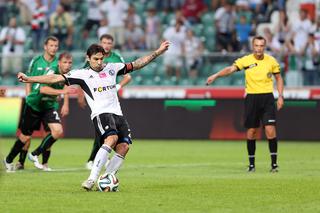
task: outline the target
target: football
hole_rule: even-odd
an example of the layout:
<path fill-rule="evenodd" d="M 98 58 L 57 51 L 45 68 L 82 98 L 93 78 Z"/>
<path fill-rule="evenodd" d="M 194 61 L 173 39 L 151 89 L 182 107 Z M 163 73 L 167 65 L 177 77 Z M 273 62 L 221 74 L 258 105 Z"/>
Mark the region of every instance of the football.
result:
<path fill-rule="evenodd" d="M 118 188 L 119 184 L 119 181 L 115 175 L 110 173 L 109 173 L 101 175 L 98 179 L 97 184 L 99 191 L 104 192 L 116 192 Z"/>

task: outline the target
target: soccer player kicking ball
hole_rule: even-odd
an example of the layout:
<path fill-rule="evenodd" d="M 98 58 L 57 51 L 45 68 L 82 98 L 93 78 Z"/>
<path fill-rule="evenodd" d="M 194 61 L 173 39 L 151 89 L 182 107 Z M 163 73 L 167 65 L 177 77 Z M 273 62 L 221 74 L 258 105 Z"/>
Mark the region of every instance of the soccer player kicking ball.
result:
<path fill-rule="evenodd" d="M 264 53 L 266 42 L 265 37 L 257 36 L 252 39 L 253 53 L 245 56 L 236 60 L 233 65 L 229 66 L 214 74 L 208 77 L 207 84 L 208 85 L 215 81 L 217 78 L 229 75 L 237 71 L 244 70 L 245 74 L 246 83 L 245 114 L 245 126 L 247 129 L 247 147 L 249 159 L 249 163 L 248 172 L 255 172 L 255 160 L 256 138 L 257 131 L 260 125 L 260 121 L 263 124 L 266 136 L 269 142 L 269 149 L 271 157 L 271 172 L 278 172 L 277 157 L 277 144 L 278 142 L 276 134 L 276 111 L 275 102 L 273 94 L 273 75 L 275 79 L 278 92 L 277 109 L 280 110 L 283 106 L 284 102 L 283 95 L 283 80 L 280 73 L 280 67 L 276 59 L 269 55 Z"/>
<path fill-rule="evenodd" d="M 95 158 L 89 178 L 82 183 L 82 187 L 87 190 L 92 189 L 98 177 L 103 166 L 106 162 L 112 150 L 118 142 L 131 143 L 130 129 L 126 120 L 123 116 L 119 102 L 116 87 L 116 75 L 124 75 L 133 71 L 140 69 L 165 52 L 169 47 L 169 41 L 164 41 L 156 51 L 146 56 L 139 58 L 131 63 L 110 63 L 104 64 L 103 62 L 105 51 L 100 45 L 94 44 L 88 48 L 86 57 L 91 67 L 88 68 L 73 70 L 67 74 L 61 75 L 54 74 L 43 76 L 35 76 L 29 77 L 22 73 L 18 73 L 18 77 L 19 81 L 27 83 L 44 83 L 51 84 L 60 82 L 64 82 L 68 85 L 78 84 L 84 92 L 86 100 L 91 110 L 91 116 L 96 130 L 100 135 L 104 143 L 100 148 Z M 116 152 L 110 160 L 108 173 L 115 173 L 121 166 L 125 157 Z"/>

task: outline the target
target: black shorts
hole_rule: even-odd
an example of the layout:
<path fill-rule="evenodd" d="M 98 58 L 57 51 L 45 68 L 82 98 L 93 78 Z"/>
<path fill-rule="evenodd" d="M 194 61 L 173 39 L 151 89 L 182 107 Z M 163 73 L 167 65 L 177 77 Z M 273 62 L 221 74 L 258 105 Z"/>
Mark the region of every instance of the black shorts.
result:
<path fill-rule="evenodd" d="M 122 116 L 117 115 L 109 113 L 104 113 L 97 116 L 93 119 L 93 123 L 97 134 L 101 137 L 101 141 L 102 141 L 106 138 L 111 135 L 118 135 L 118 142 L 116 143 L 125 143 L 132 144 L 131 135 L 131 133 L 129 125 L 125 118 Z"/>
<path fill-rule="evenodd" d="M 48 125 L 46 124 L 53 123 L 61 123 L 60 118 L 58 112 L 54 109 L 49 109 L 43 112 L 39 112 L 34 110 L 29 106 L 25 104 L 21 115 L 20 128 L 21 132 L 25 135 L 30 136 L 32 135 L 33 131 L 41 129 L 40 128 L 41 122 L 43 123 L 46 131 L 48 131 Z"/>
<path fill-rule="evenodd" d="M 257 128 L 260 126 L 260 122 L 262 122 L 263 126 L 270 125 L 276 125 L 276 110 L 275 101 L 274 97 L 272 93 L 269 93 L 265 94 L 247 94 L 246 98 L 245 99 L 245 119 L 244 126 L 247 128 Z"/>

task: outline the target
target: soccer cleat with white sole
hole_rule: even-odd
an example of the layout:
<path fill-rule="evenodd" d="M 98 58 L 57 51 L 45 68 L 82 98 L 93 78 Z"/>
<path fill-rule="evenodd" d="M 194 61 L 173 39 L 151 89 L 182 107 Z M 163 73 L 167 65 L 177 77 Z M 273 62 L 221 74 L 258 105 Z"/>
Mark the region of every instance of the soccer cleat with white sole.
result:
<path fill-rule="evenodd" d="M 85 180 L 82 184 L 82 186 L 81 184 L 82 188 L 86 189 L 88 191 L 92 190 L 93 186 L 94 188 L 95 182 L 93 180 L 87 179 L 89 180 Z"/>
<path fill-rule="evenodd" d="M 41 170 L 43 169 L 43 165 L 39 163 L 38 156 L 35 156 L 30 153 L 28 153 L 28 156 L 27 154 L 29 160 L 33 162 L 35 167 L 38 169 L 42 169 Z"/>
<path fill-rule="evenodd" d="M 7 173 L 15 172 L 15 167 L 13 163 L 7 163 L 6 158 L 4 158 L 3 163 Z"/>
<path fill-rule="evenodd" d="M 271 173 L 275 173 L 279 172 L 278 167 L 278 165 L 277 164 L 273 164 L 271 167 L 270 171 Z"/>
<path fill-rule="evenodd" d="M 248 172 L 250 173 L 255 172 L 255 166 L 253 165 L 249 165 L 247 171 Z"/>
<path fill-rule="evenodd" d="M 88 161 L 85 166 L 85 167 L 87 170 L 91 170 L 93 165 L 93 161 Z"/>
<path fill-rule="evenodd" d="M 44 164 L 42 165 L 43 169 L 42 170 L 46 172 L 49 172 L 53 170 L 49 167 L 48 168 L 48 164 Z"/>

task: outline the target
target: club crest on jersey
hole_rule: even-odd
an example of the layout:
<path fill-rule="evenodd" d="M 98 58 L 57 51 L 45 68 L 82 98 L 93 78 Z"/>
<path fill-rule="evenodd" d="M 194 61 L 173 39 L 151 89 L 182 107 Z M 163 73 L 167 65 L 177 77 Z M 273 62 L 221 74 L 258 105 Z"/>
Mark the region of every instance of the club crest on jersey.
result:
<path fill-rule="evenodd" d="M 106 73 L 102 72 L 100 74 L 99 72 L 99 77 L 102 78 L 106 78 L 107 77 Z"/>
<path fill-rule="evenodd" d="M 115 73 L 115 71 L 113 70 L 109 70 L 109 73 L 112 77 Z"/>

